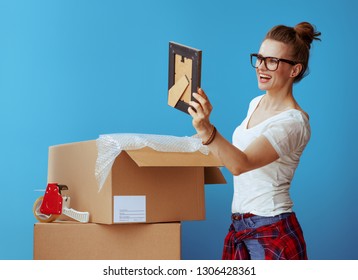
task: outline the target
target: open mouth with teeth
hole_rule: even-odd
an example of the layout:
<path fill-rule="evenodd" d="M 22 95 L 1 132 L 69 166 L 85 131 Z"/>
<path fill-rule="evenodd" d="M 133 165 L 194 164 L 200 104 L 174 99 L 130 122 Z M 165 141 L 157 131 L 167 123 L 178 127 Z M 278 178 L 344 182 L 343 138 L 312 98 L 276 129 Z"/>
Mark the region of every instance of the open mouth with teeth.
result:
<path fill-rule="evenodd" d="M 259 76 L 260 81 L 265 82 L 269 81 L 271 78 L 271 76 L 266 74 L 260 73 Z"/>

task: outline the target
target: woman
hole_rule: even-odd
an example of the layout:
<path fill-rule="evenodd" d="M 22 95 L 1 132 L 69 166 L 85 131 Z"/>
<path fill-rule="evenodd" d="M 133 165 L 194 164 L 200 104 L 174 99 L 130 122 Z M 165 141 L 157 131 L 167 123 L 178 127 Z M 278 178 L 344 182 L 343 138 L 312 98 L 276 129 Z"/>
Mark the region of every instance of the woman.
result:
<path fill-rule="evenodd" d="M 319 40 L 320 33 L 310 23 L 302 22 L 293 27 L 280 25 L 273 28 L 268 32 L 262 43 L 258 54 L 251 54 L 251 62 L 256 71 L 259 89 L 266 93 L 255 98 L 250 103 L 247 116 L 233 133 L 233 145 L 221 136 L 209 119 L 213 107 L 202 89 L 198 89 L 194 96 L 198 102 L 191 101 L 188 111 L 193 118 L 192 123 L 204 145 L 208 146 L 211 152 L 218 157 L 234 176 L 234 192 L 232 206 L 232 223 L 225 239 L 223 254 L 223 259 L 307 259 L 306 246 L 301 228 L 292 209 L 293 204 L 289 194 L 290 184 L 302 153 L 310 138 L 309 116 L 299 105 L 293 95 L 293 84 L 300 81 L 307 74 L 310 47 L 313 40 Z"/>

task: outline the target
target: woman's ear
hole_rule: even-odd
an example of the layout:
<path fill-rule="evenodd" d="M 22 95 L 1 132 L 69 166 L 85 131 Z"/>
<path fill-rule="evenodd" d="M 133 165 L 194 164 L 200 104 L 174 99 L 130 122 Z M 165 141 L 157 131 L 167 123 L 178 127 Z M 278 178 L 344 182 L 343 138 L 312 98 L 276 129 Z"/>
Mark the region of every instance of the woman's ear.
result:
<path fill-rule="evenodd" d="M 298 76 L 301 72 L 303 68 L 302 64 L 298 63 L 299 64 L 294 65 L 292 69 L 290 77 L 291 76 L 293 78 Z"/>

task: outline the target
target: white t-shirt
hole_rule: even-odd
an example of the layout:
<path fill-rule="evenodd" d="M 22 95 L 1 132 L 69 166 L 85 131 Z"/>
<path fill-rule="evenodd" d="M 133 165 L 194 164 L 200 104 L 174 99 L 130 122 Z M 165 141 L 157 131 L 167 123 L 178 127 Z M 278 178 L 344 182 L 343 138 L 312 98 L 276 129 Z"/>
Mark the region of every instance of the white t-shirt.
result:
<path fill-rule="evenodd" d="M 248 114 L 241 124 L 235 130 L 233 136 L 233 144 L 243 151 L 259 136 L 264 135 L 268 140 L 279 155 L 279 159 L 265 166 L 242 174 L 238 176 L 234 176 L 234 192 L 232 206 L 232 213 L 251 213 L 262 216 L 273 216 L 287 212 L 292 212 L 293 203 L 290 197 L 289 192 L 290 185 L 301 155 L 310 138 L 310 127 L 308 118 L 301 111 L 294 109 L 287 110 L 280 113 L 267 119 L 261 123 L 249 129 L 247 127 L 249 120 L 264 94 L 253 99 L 250 103 Z"/>

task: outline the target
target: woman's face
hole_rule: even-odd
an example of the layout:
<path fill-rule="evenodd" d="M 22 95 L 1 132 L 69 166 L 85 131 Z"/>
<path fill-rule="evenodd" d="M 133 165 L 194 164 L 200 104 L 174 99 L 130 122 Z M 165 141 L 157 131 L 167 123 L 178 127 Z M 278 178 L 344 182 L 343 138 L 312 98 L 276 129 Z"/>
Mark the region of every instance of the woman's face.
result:
<path fill-rule="evenodd" d="M 276 71 L 271 71 L 267 69 L 264 62 L 263 62 L 256 68 L 256 72 L 258 81 L 258 86 L 260 90 L 271 91 L 290 90 L 293 83 L 293 79 L 291 75 L 293 66 L 287 63 L 280 61 L 278 67 Z M 260 55 L 264 57 L 272 57 L 291 60 L 290 51 L 290 46 L 284 43 L 275 40 L 269 39 L 265 39 L 261 45 L 259 52 Z"/>

